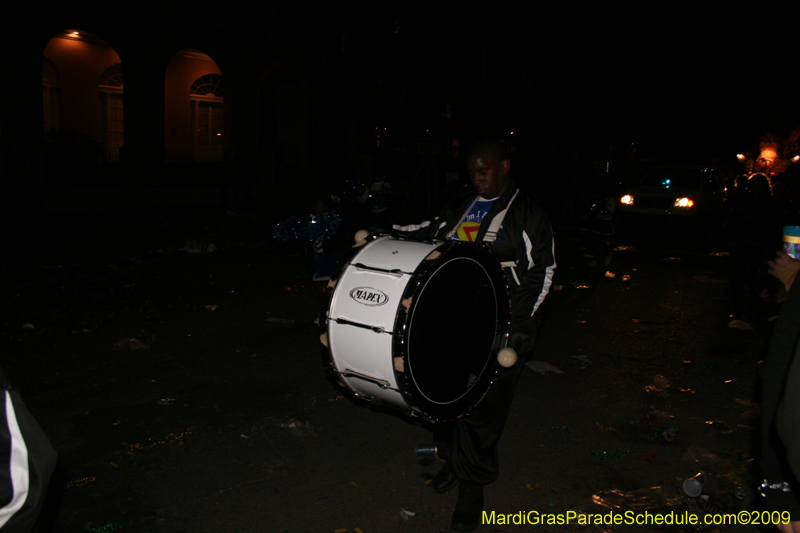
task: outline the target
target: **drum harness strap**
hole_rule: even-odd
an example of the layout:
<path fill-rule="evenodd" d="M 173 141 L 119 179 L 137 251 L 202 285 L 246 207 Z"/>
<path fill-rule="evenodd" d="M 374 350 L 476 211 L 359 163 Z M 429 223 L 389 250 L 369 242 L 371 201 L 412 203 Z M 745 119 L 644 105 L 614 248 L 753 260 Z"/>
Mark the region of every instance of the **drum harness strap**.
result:
<path fill-rule="evenodd" d="M 458 229 L 464 221 L 468 213 L 470 213 L 472 209 L 477 202 L 480 196 L 476 196 L 476 197 L 469 206 L 464 212 L 458 222 L 454 226 L 452 230 L 446 234 L 445 240 L 450 240 L 456 233 Z"/>
<path fill-rule="evenodd" d="M 498 232 L 506 215 L 508 210 L 519 193 L 519 189 L 517 189 L 505 209 L 499 212 L 492 220 L 483 238 L 483 242 L 492 243 L 496 240 Z M 464 221 L 467 215 L 472 209 L 480 197 L 478 195 L 465 211 L 461 218 L 451 231 L 447 233 L 446 238 L 449 241 Z M 503 267 L 513 267 L 517 265 L 515 261 L 500 262 Z"/>
<path fill-rule="evenodd" d="M 492 220 L 486 233 L 483 238 L 483 242 L 494 242 L 497 236 L 499 230 L 506 215 L 508 210 L 519 193 L 519 188 L 514 194 L 505 209 L 499 212 Z"/>

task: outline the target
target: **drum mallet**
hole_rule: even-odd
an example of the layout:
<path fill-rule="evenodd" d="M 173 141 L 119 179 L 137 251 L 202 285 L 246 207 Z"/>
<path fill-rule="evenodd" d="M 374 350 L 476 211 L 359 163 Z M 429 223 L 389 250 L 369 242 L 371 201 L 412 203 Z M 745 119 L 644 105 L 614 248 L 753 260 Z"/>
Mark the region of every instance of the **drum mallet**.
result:
<path fill-rule="evenodd" d="M 499 351 L 497 358 L 500 365 L 506 368 L 509 368 L 515 365 L 517 361 L 517 353 L 513 348 L 507 347 Z"/>
<path fill-rule="evenodd" d="M 361 229 L 356 232 L 354 236 L 355 243 L 359 243 L 362 241 L 366 240 L 366 238 L 370 235 L 369 231 L 365 230 L 366 229 Z"/>

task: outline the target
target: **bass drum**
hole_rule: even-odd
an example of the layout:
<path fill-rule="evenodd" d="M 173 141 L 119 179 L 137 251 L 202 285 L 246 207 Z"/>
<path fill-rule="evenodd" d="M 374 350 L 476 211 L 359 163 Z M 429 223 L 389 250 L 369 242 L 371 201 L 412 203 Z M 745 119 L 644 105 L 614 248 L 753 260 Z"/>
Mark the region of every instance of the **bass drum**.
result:
<path fill-rule="evenodd" d="M 496 259 L 480 245 L 455 241 L 415 241 L 378 236 L 357 248 L 334 281 L 327 316 L 327 342 L 331 368 L 340 383 L 360 398 L 379 403 L 433 422 L 458 418 L 479 402 L 493 382 L 498 369 L 497 352 L 506 345 L 510 315 L 510 303 L 502 268 Z"/>

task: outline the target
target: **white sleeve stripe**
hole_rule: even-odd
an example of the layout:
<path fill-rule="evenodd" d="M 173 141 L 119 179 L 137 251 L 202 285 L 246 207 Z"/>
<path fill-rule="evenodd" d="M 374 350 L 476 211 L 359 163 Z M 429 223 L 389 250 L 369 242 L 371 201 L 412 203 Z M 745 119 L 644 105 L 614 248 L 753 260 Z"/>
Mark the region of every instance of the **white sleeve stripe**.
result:
<path fill-rule="evenodd" d="M 13 494 L 11 501 L 0 510 L 0 527 L 5 526 L 9 519 L 22 508 L 27 498 L 29 487 L 28 452 L 21 430 L 18 424 L 10 393 L 5 390 L 6 400 L 6 416 L 10 438 L 10 458 L 9 465 Z"/>
<path fill-rule="evenodd" d="M 418 230 L 430 226 L 430 221 L 425 221 L 421 223 L 416 225 L 409 225 L 405 226 L 393 225 L 393 229 L 395 230 L 409 232 Z"/>
<path fill-rule="evenodd" d="M 553 264 L 546 268 L 545 279 L 544 279 L 542 291 L 539 296 L 534 306 L 532 311 L 531 316 L 533 316 L 546 297 L 549 292 L 550 288 L 552 284 L 552 280 L 556 266 L 555 255 L 555 248 L 553 240 L 552 246 L 552 250 Z"/>
<path fill-rule="evenodd" d="M 535 266 L 535 264 L 532 255 L 532 244 L 528 235 L 524 230 L 522 233 L 526 249 L 526 252 L 528 260 L 528 271 Z"/>

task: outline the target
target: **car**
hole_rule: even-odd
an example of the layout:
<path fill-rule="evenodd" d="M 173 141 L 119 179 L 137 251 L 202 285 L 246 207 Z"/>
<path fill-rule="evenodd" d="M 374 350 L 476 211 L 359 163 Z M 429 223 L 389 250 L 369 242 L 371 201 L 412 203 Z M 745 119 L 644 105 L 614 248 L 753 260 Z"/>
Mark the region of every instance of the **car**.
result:
<path fill-rule="evenodd" d="M 692 165 L 674 165 L 672 166 L 655 166 L 648 169 L 638 184 L 629 187 L 619 197 L 619 211 L 623 216 L 632 215 L 644 215 L 686 217 L 702 215 L 712 215 L 721 211 L 725 195 L 725 189 L 718 171 L 711 167 Z"/>

